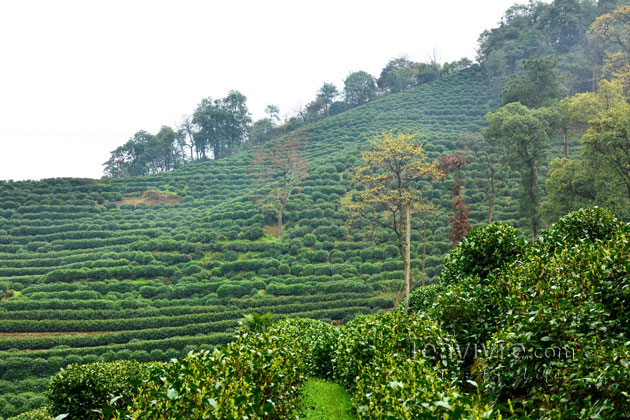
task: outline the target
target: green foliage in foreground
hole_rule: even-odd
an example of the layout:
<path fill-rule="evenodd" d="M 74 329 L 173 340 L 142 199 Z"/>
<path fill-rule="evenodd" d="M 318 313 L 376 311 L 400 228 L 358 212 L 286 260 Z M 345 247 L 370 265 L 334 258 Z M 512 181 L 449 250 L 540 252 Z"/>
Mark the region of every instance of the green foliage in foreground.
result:
<path fill-rule="evenodd" d="M 55 420 L 53 416 L 52 416 L 47 408 L 39 408 L 41 409 L 32 410 L 11 418 L 10 420 Z"/>
<path fill-rule="evenodd" d="M 50 410 L 57 414 L 67 414 L 69 419 L 100 419 L 99 409 L 108 414 L 117 408 L 125 407 L 135 396 L 139 385 L 146 375 L 145 366 L 135 361 L 118 361 L 109 363 L 100 362 L 86 365 L 70 365 L 63 369 L 52 378 L 47 393 L 50 404 Z"/>
<path fill-rule="evenodd" d="M 606 210 L 595 208 L 571 213 L 542 234 L 534 246 L 528 247 L 520 258 L 489 274 L 488 278 L 466 277 L 442 288 L 438 296 L 432 295 L 433 291 L 417 291 L 412 299 L 447 331 L 455 335 L 465 362 L 461 375 L 464 380 L 473 379 L 479 387 L 481 404 L 489 404 L 495 416 L 503 413 L 504 418 L 567 419 L 597 418 L 623 419 L 630 408 L 628 371 L 630 367 L 628 334 L 630 330 L 630 319 L 626 309 L 630 303 L 630 229 L 617 221 Z M 478 233 L 496 238 L 499 232 L 489 227 Z M 459 254 L 465 251 L 456 249 L 451 254 Z M 485 261 L 477 260 L 481 270 Z"/>
<path fill-rule="evenodd" d="M 179 418 L 194 419 L 210 418 L 223 419 L 248 418 L 268 419 L 289 418 L 294 416 L 300 400 L 303 382 L 318 369 L 318 360 L 330 360 L 330 356 L 324 359 L 318 352 L 323 348 L 314 343 L 335 327 L 322 322 L 302 319 L 281 321 L 260 334 L 239 333 L 235 341 L 220 351 L 196 353 L 169 364 L 150 367 L 149 379 L 143 383 L 137 396 L 127 408 L 117 413 L 114 418 L 153 419 Z M 331 348 L 331 341 L 326 348 Z"/>
<path fill-rule="evenodd" d="M 441 282 L 447 284 L 452 283 L 467 277 L 477 277 L 483 280 L 494 270 L 501 268 L 504 264 L 514 261 L 526 251 L 526 244 L 515 228 L 506 225 L 496 224 L 471 230 L 458 247 L 451 251 L 445 258 L 441 276 Z"/>
<path fill-rule="evenodd" d="M 630 388 L 630 342 L 627 337 L 630 332 L 630 317 L 627 310 L 630 303 L 630 229 L 622 227 L 601 210 L 575 212 L 550 229 L 546 238 L 564 237 L 564 247 L 557 241 L 549 252 L 536 250 L 522 264 L 514 265 L 501 273 L 490 287 L 498 297 L 504 325 L 487 344 L 492 351 L 479 360 L 478 368 L 490 394 L 500 401 L 524 395 L 543 416 L 552 417 L 555 411 L 565 418 L 595 418 L 618 419 L 627 418 L 630 402 L 627 392 Z"/>

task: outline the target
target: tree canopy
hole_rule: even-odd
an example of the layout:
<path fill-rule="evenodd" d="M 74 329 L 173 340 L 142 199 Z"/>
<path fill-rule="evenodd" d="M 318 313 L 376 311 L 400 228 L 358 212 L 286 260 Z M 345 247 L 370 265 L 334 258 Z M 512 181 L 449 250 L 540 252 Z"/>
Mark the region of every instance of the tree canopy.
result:
<path fill-rule="evenodd" d="M 392 230 L 397 238 L 397 246 L 405 264 L 405 310 L 407 310 L 411 285 L 410 266 L 410 232 L 411 228 L 410 213 L 413 205 L 418 203 L 421 197 L 417 184 L 418 179 L 437 179 L 444 175 L 435 162 L 428 162 L 428 157 L 423 150 L 423 143 L 416 141 L 416 135 L 409 133 L 396 133 L 389 131 L 368 139 L 369 148 L 361 153 L 363 165 L 356 168 L 355 181 L 365 188 L 360 193 L 359 205 L 352 207 L 356 214 L 372 223 Z"/>
<path fill-rule="evenodd" d="M 536 238 L 539 226 L 538 209 L 541 198 L 538 176 L 538 166 L 544 153 L 546 143 L 552 129 L 553 113 L 549 108 L 530 109 L 520 103 L 514 102 L 506 105 L 497 110 L 486 115 L 488 127 L 482 130 L 484 137 L 490 142 L 501 147 L 506 161 L 512 168 L 521 174 L 521 182 L 522 194 L 519 201 L 521 210 L 530 220 L 533 240 Z"/>
<path fill-rule="evenodd" d="M 246 103 L 246 97 L 237 91 L 230 91 L 225 98 L 214 100 L 210 97 L 203 99 L 194 112 L 192 121 L 196 128 L 194 135 L 194 142 L 200 158 L 206 158 L 210 153 L 215 160 L 232 154 L 244 141 L 248 132 L 248 126 L 252 121 Z"/>
<path fill-rule="evenodd" d="M 358 71 L 350 74 L 344 81 L 344 96 L 347 103 L 354 106 L 366 103 L 375 97 L 376 93 L 376 83 L 374 77 L 365 71 Z"/>
<path fill-rule="evenodd" d="M 109 160 L 104 163 L 106 175 L 113 177 L 138 176 L 171 170 L 180 166 L 185 162 L 179 147 L 177 134 L 171 127 L 163 126 L 157 134 L 153 135 L 145 131 L 139 131 L 126 143 L 113 151 Z"/>
<path fill-rule="evenodd" d="M 529 59 L 523 61 L 523 66 L 526 72 L 525 76 L 513 74 L 508 81 L 501 94 L 502 104 L 504 105 L 513 102 L 518 102 L 531 108 L 538 108 L 555 99 L 559 99 L 566 94 L 564 86 L 562 86 L 559 73 L 556 69 L 557 59 L 555 56 L 538 57 L 534 56 Z"/>

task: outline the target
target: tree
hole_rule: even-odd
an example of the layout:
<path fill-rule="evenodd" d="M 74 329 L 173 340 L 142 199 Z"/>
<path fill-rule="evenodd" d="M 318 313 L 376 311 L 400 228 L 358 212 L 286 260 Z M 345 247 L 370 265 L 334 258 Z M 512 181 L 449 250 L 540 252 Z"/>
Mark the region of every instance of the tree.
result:
<path fill-rule="evenodd" d="M 298 111 L 298 115 L 302 118 L 303 123 L 308 124 L 316 121 L 320 119 L 325 117 L 327 113 L 327 106 L 324 98 L 319 97 L 309 103 L 304 107 Z"/>
<path fill-rule="evenodd" d="M 532 235 L 532 241 L 536 239 L 539 227 L 538 207 L 540 202 L 540 189 L 538 183 L 538 163 L 543 155 L 544 147 L 548 140 L 549 134 L 552 128 L 551 122 L 553 114 L 548 108 L 530 109 L 519 103 L 510 103 L 493 112 L 486 114 L 486 119 L 489 126 L 481 131 L 485 139 L 490 143 L 502 148 L 505 159 L 509 166 L 520 173 L 522 192 L 519 202 L 522 213 L 530 219 Z"/>
<path fill-rule="evenodd" d="M 579 94 L 560 103 L 565 114 L 562 118 L 569 135 L 582 135 L 582 156 L 577 159 L 556 159 L 550 163 L 546 184 L 548 194 L 547 199 L 541 205 L 541 214 L 546 223 L 553 222 L 569 211 L 593 205 L 604 206 L 614 210 L 619 217 L 628 217 L 628 203 L 630 198 L 628 172 L 630 168 L 628 164 L 630 143 L 627 139 L 627 127 L 624 122 L 627 118 L 629 107 L 624 98 L 622 88 L 618 83 L 602 80 L 596 93 L 590 92 Z"/>
<path fill-rule="evenodd" d="M 195 131 L 195 127 L 192 120 L 192 116 L 186 114 L 182 119 L 182 121 L 177 128 L 178 138 L 178 143 L 182 152 L 182 156 L 186 156 L 185 149 L 188 149 L 189 152 L 188 161 L 192 161 L 195 160 L 195 143 L 194 139 Z"/>
<path fill-rule="evenodd" d="M 192 118 L 192 122 L 196 128 L 193 139 L 196 152 L 196 159 L 206 159 L 208 151 L 220 150 L 220 123 L 222 116 L 219 109 L 215 104 L 211 97 L 203 99 L 197 107 Z M 215 153 L 215 158 L 217 157 Z"/>
<path fill-rule="evenodd" d="M 597 197 L 597 192 L 593 175 L 583 160 L 579 159 L 576 160 L 564 158 L 552 160 L 549 165 L 548 175 L 545 184 L 547 191 L 547 198 L 541 203 L 540 212 L 542 217 L 546 225 L 553 223 L 571 211 L 590 206 L 594 203 Z"/>
<path fill-rule="evenodd" d="M 177 133 L 170 127 L 166 126 L 162 126 L 160 130 L 155 136 L 155 140 L 152 145 L 150 152 L 152 155 L 148 163 L 151 168 L 151 172 L 159 172 L 168 171 L 181 165 L 183 161 L 177 142 Z"/>
<path fill-rule="evenodd" d="M 267 105 L 264 112 L 267 114 L 269 119 L 276 124 L 280 122 L 279 113 L 280 111 L 278 106 L 276 105 L 270 104 L 268 105 Z"/>
<path fill-rule="evenodd" d="M 105 164 L 105 174 L 111 177 L 139 176 L 171 170 L 185 163 L 177 144 L 177 134 L 169 127 L 163 125 L 157 135 L 153 135 L 143 130 L 137 132 L 128 142 L 111 152 L 111 157 Z"/>
<path fill-rule="evenodd" d="M 277 208 L 277 236 L 282 238 L 283 232 L 283 217 L 284 211 L 294 189 L 298 185 L 305 179 L 308 173 L 307 169 L 308 163 L 307 159 L 303 155 L 304 144 L 296 137 L 292 137 L 285 140 L 279 140 L 275 142 L 269 147 L 259 147 L 255 152 L 255 156 L 253 165 L 253 169 L 259 178 L 263 180 L 272 191 L 271 198 L 276 202 Z"/>
<path fill-rule="evenodd" d="M 570 138 L 583 135 L 588 127 L 588 121 L 596 118 L 604 112 L 625 103 L 622 87 L 618 83 L 602 80 L 596 93 L 588 92 L 575 95 L 569 98 L 564 98 L 553 106 L 556 118 L 553 122 L 555 131 L 561 134 L 563 141 L 563 153 L 565 158 L 568 158 L 568 142 Z"/>
<path fill-rule="evenodd" d="M 624 5 L 610 13 L 606 13 L 598 17 L 588 30 L 588 38 L 591 44 L 605 51 L 606 55 L 603 70 L 604 76 L 609 77 L 616 81 L 627 91 L 630 87 L 630 6 Z"/>
<path fill-rule="evenodd" d="M 463 150 L 474 160 L 478 162 L 483 166 L 484 176 L 476 178 L 480 187 L 484 193 L 486 201 L 488 204 L 488 224 L 492 224 L 494 204 L 499 186 L 497 181 L 497 173 L 500 169 L 507 170 L 507 168 L 500 168 L 500 156 L 501 152 L 499 146 L 476 133 L 465 133 L 460 139 Z"/>
<path fill-rule="evenodd" d="M 376 94 L 376 84 L 373 76 L 364 71 L 359 71 L 350 74 L 344 81 L 344 92 L 345 102 L 351 105 L 356 106 L 366 103 L 374 98 Z"/>
<path fill-rule="evenodd" d="M 535 56 L 527 60 L 523 60 L 523 64 L 526 74 L 522 76 L 513 75 L 508 81 L 501 94 L 502 105 L 514 102 L 518 102 L 530 108 L 537 108 L 543 106 L 547 102 L 554 99 L 558 99 L 565 95 L 567 90 L 561 85 L 559 73 L 556 69 L 558 59 L 554 56 L 537 57 Z"/>
<path fill-rule="evenodd" d="M 391 229 L 397 235 L 397 245 L 405 265 L 405 310 L 408 309 L 409 297 L 411 286 L 410 259 L 411 212 L 413 205 L 419 202 L 421 197 L 415 182 L 420 179 L 436 179 L 443 176 L 436 163 L 427 163 L 428 157 L 423 151 L 423 143 L 415 141 L 415 134 L 403 133 L 385 132 L 368 140 L 371 148 L 362 152 L 363 166 L 356 168 L 355 181 L 364 188 L 359 197 L 359 204 L 353 207 L 356 214 L 376 225 Z"/>
<path fill-rule="evenodd" d="M 414 75 L 416 79 L 416 83 L 419 84 L 427 83 L 438 79 L 439 73 L 440 68 L 426 63 L 418 63 L 414 65 Z"/>
<path fill-rule="evenodd" d="M 203 99 L 194 112 L 192 122 L 196 125 L 197 129 L 194 135 L 194 141 L 198 159 L 207 157 L 207 153 L 211 152 L 214 159 L 219 159 L 232 154 L 246 138 L 248 131 L 248 126 L 252 121 L 246 103 L 246 97 L 237 91 L 230 91 L 225 98 L 214 100 L 210 97 Z"/>
<path fill-rule="evenodd" d="M 327 114 L 331 105 L 339 95 L 339 93 L 335 85 L 331 83 L 324 83 L 317 93 L 316 100 L 322 102 L 324 105 L 325 113 Z"/>
<path fill-rule="evenodd" d="M 592 168 L 600 171 L 609 172 L 621 187 L 626 189 L 628 199 L 630 199 L 630 104 L 625 103 L 604 112 L 597 118 L 589 122 L 589 127 L 582 139 L 584 146 L 584 156 Z"/>
<path fill-rule="evenodd" d="M 459 154 L 451 154 L 439 158 L 438 169 L 446 174 L 452 174 L 455 182 L 451 188 L 452 196 L 452 202 L 453 216 L 450 218 L 451 226 L 449 237 L 454 247 L 458 245 L 461 240 L 465 237 L 469 230 L 468 215 L 470 212 L 470 206 L 465 205 L 461 193 L 461 168 L 470 162 L 468 158 Z"/>
<path fill-rule="evenodd" d="M 409 60 L 405 57 L 400 57 L 390 60 L 382 70 L 380 75 L 377 81 L 377 85 L 380 89 L 391 92 L 399 92 L 414 86 L 417 82 L 414 70 L 415 63 Z"/>
<path fill-rule="evenodd" d="M 231 155 L 247 138 L 248 126 L 252 122 L 246 103 L 247 99 L 244 95 L 237 91 L 230 91 L 226 97 L 217 101 L 216 104 L 220 110 L 224 112 L 223 130 L 225 138 L 225 150 L 223 154 L 227 156 Z"/>
<path fill-rule="evenodd" d="M 588 122 L 613 109 L 622 106 L 626 103 L 621 85 L 616 82 L 611 82 L 604 79 L 600 81 L 597 92 L 589 92 L 578 94 L 569 99 L 568 110 L 573 124 L 584 133 L 588 127 Z"/>
<path fill-rule="evenodd" d="M 275 132 L 275 126 L 272 119 L 268 118 L 264 118 L 259 120 L 258 120 L 252 124 L 249 130 L 249 140 L 252 144 L 256 145 L 268 142 L 274 136 Z"/>
<path fill-rule="evenodd" d="M 447 62 L 442 65 L 438 75 L 444 76 L 458 72 L 470 67 L 473 65 L 472 61 L 465 57 L 464 57 L 459 60 L 451 62 Z"/>

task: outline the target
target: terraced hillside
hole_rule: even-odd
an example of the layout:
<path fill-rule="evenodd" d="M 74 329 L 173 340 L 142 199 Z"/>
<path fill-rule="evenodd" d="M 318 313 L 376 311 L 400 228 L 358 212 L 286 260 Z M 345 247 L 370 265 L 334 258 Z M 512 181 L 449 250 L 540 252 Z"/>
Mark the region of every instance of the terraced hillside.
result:
<path fill-rule="evenodd" d="M 432 158 L 454 151 L 463 132 L 477 132 L 484 124 L 484 114 L 496 105 L 496 99 L 473 68 L 408 91 L 390 95 L 307 127 L 299 134 L 308 144 L 309 176 L 288 202 L 284 237 L 278 240 L 270 233 L 274 222 L 262 211 L 256 199 L 259 187 L 250 171 L 252 156 L 250 150 L 223 160 L 189 164 L 182 169 L 141 178 L 91 180 L 85 179 L 56 179 L 37 182 L 0 182 L 0 415 L 6 417 L 44 404 L 42 393 L 50 376 L 67 363 L 120 359 L 167 360 L 194 349 L 207 348 L 228 342 L 240 319 L 248 312 L 273 312 L 277 317 L 300 316 L 342 322 L 356 315 L 393 307 L 403 282 L 402 265 L 397 250 L 384 232 L 349 231 L 344 207 L 352 198 L 351 171 L 368 136 L 388 129 L 415 130 L 426 138 L 425 149 Z M 430 279 L 438 275 L 442 257 L 450 248 L 448 236 L 451 199 L 448 180 L 423 185 L 423 197 L 439 206 L 439 211 L 427 218 L 426 273 Z M 473 161 L 464 180 L 473 226 L 487 219 L 484 195 L 475 189 L 481 166 Z M 515 199 L 517 184 L 510 181 L 495 204 L 495 219 L 525 226 L 527 221 L 518 219 Z M 422 219 L 414 220 L 412 267 L 419 268 L 423 238 Z"/>

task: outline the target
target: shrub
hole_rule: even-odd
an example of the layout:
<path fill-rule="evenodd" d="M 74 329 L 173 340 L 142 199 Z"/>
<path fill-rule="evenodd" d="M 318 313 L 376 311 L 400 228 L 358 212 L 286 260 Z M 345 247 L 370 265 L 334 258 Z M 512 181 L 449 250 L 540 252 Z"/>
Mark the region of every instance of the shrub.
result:
<path fill-rule="evenodd" d="M 307 247 L 311 247 L 315 245 L 317 239 L 315 235 L 310 233 L 305 235 L 302 241 L 303 245 Z"/>
<path fill-rule="evenodd" d="M 420 357 L 412 358 L 400 353 L 387 353 L 379 357 L 378 363 L 367 365 L 356 380 L 356 389 L 352 396 L 352 401 L 361 419 L 449 419 L 490 418 L 491 411 L 487 408 L 480 409 L 468 401 L 472 398 L 464 398 L 454 382 L 442 376 L 431 363 Z"/>
<path fill-rule="evenodd" d="M 245 287 L 237 283 L 223 283 L 217 290 L 217 296 L 220 298 L 238 298 L 242 297 L 246 295 L 251 291 L 251 287 Z"/>
<path fill-rule="evenodd" d="M 444 289 L 443 285 L 436 284 L 432 284 L 421 287 L 418 287 L 414 289 L 410 296 L 409 301 L 409 311 L 425 311 L 432 306 L 436 299 L 439 295 Z"/>
<path fill-rule="evenodd" d="M 278 267 L 278 274 L 282 275 L 286 275 L 291 273 L 291 270 L 289 265 L 287 264 L 280 264 Z"/>
<path fill-rule="evenodd" d="M 499 402 L 516 397 L 528 399 L 535 406 L 559 411 L 568 419 L 589 418 L 624 419 L 630 409 L 630 401 L 625 393 L 630 385 L 626 369 L 630 364 L 627 337 L 630 332 L 630 318 L 627 309 L 630 304 L 630 233 L 620 230 L 615 237 L 605 241 L 577 240 L 575 245 L 570 239 L 562 249 L 555 245 L 553 254 L 532 254 L 527 261 L 502 273 L 491 286 L 494 294 L 502 297 L 498 301 L 506 326 L 495 334 L 488 344 L 494 351 L 479 361 L 478 369 L 487 381 L 486 386 Z M 570 231 L 587 233 L 591 231 L 587 222 L 584 229 L 579 229 L 579 223 L 567 223 L 577 228 Z M 568 216 L 571 222 L 580 213 Z M 609 231 L 605 227 L 598 232 Z"/>
<path fill-rule="evenodd" d="M 397 247 L 393 245 L 388 245 L 383 249 L 384 257 L 387 258 L 396 258 L 400 255 Z"/>
<path fill-rule="evenodd" d="M 547 253 L 553 253 L 555 250 L 578 245 L 585 241 L 607 240 L 613 237 L 615 233 L 624 225 L 615 218 L 609 210 L 597 207 L 582 209 L 572 212 L 562 218 L 548 229 L 542 232 L 534 245 L 535 250 L 538 254 Z"/>
<path fill-rule="evenodd" d="M 357 316 L 340 330 L 339 340 L 335 355 L 335 378 L 351 390 L 355 389 L 356 385 L 355 381 L 360 376 L 363 369 L 367 369 L 370 365 L 378 367 L 386 354 L 400 354 L 408 358 L 414 358 L 420 356 L 437 369 L 449 369 L 442 372 L 445 376 L 458 375 L 459 359 L 454 351 L 456 343 L 452 336 L 445 332 L 425 315 L 420 313 L 413 313 L 405 314 L 399 311 L 394 311 L 384 314 L 365 316 Z"/>
<path fill-rule="evenodd" d="M 517 230 L 507 225 L 492 224 L 471 230 L 458 246 L 445 257 L 440 279 L 442 283 L 448 284 L 469 276 L 477 276 L 483 282 L 491 272 L 523 256 L 528 248 L 524 239 L 520 238 Z"/>
<path fill-rule="evenodd" d="M 238 334 L 235 341 L 220 350 L 190 354 L 186 357 L 168 364 L 152 365 L 148 380 L 144 382 L 137 396 L 129 407 L 116 413 L 114 419 L 133 418 L 246 418 L 269 419 L 289 418 L 297 411 L 301 395 L 301 385 L 328 354 L 328 348 L 333 338 L 325 339 L 323 345 L 314 344 L 313 337 L 330 336 L 332 326 L 316 321 L 300 319 L 279 321 L 261 334 Z"/>
<path fill-rule="evenodd" d="M 32 410 L 11 418 L 10 420 L 54 420 L 54 417 L 50 413 L 47 408 L 39 408 L 41 409 Z"/>
<path fill-rule="evenodd" d="M 257 240 L 264 236 L 264 231 L 262 227 L 258 224 L 257 224 L 250 226 L 247 231 L 246 237 L 251 240 Z"/>
<path fill-rule="evenodd" d="M 62 369 L 52 378 L 46 393 L 50 403 L 50 410 L 54 415 L 67 414 L 69 419 L 100 419 L 99 409 L 107 412 L 122 407 L 131 402 L 146 372 L 141 364 L 135 361 L 117 361 L 108 363 L 102 362 L 85 365 L 70 365 Z"/>
<path fill-rule="evenodd" d="M 491 294 L 487 287 L 481 284 L 478 277 L 465 277 L 458 282 L 448 285 L 436 296 L 434 301 L 427 311 L 431 317 L 439 321 L 442 328 L 452 334 L 456 339 L 461 349 L 467 350 L 463 357 L 467 367 L 476 356 L 474 349 L 488 340 L 493 332 L 497 331 L 499 324 L 502 320 L 501 314 L 497 309 L 494 300 L 495 296 Z"/>

